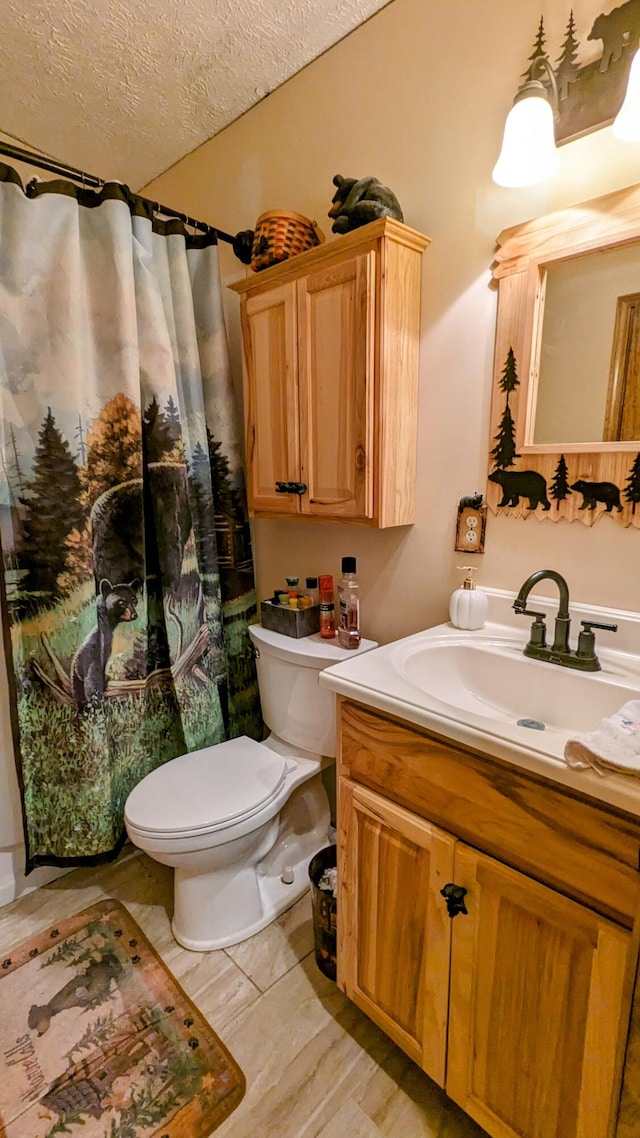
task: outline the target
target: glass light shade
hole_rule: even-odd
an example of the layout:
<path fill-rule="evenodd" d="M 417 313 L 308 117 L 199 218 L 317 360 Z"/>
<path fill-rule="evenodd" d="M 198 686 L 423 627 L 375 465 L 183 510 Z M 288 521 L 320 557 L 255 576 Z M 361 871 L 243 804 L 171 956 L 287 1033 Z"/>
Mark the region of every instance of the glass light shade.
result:
<path fill-rule="evenodd" d="M 540 94 L 527 94 L 516 101 L 507 116 L 501 152 L 493 171 L 493 179 L 497 184 L 510 188 L 522 187 L 536 184 L 550 177 L 557 170 L 558 158 L 555 143 L 553 113 L 547 98 Z"/>
<path fill-rule="evenodd" d="M 624 141 L 640 141 L 640 50 L 633 58 L 629 74 L 627 90 L 624 101 L 612 125 L 612 132 L 615 137 Z"/>

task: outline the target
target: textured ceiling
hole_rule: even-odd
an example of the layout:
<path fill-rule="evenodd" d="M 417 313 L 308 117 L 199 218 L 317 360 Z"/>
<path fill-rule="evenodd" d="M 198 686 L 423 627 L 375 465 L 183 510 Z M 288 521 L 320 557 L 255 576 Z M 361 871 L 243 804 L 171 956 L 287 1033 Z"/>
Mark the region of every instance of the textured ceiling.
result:
<path fill-rule="evenodd" d="M 0 48 L 0 130 L 69 164 L 101 176 L 120 179 L 136 189 L 142 186 L 221 129 L 389 2 L 382 0 L 94 0 L 5 0 Z"/>

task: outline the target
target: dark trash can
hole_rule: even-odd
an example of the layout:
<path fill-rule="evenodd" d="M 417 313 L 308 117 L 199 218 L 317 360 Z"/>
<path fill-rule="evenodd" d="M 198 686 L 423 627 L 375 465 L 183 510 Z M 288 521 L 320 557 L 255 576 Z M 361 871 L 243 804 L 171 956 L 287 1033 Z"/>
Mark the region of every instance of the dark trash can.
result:
<path fill-rule="evenodd" d="M 308 870 L 311 886 L 315 958 L 318 966 L 323 973 L 332 980 L 336 981 L 337 902 L 329 888 L 320 888 L 319 884 L 326 870 L 337 867 L 337 848 L 335 844 L 321 850 L 311 859 Z"/>

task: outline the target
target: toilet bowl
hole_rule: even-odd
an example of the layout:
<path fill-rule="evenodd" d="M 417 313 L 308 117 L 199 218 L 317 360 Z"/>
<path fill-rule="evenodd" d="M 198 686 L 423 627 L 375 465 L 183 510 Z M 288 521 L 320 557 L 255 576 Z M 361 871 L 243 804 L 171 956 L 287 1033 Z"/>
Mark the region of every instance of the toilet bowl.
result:
<path fill-rule="evenodd" d="M 148 774 L 129 795 L 125 807 L 125 823 L 130 840 L 152 858 L 174 868 L 174 912 L 171 931 L 183 947 L 199 951 L 228 947 L 254 935 L 303 895 L 309 886 L 307 868 L 311 856 L 327 842 L 331 811 L 322 778 L 335 759 L 335 722 L 334 695 L 317 684 L 320 669 L 354 654 L 316 636 L 295 640 L 255 625 L 248 630 L 255 647 L 263 716 L 272 733 L 261 743 L 244 736 L 175 758 Z M 358 652 L 376 646 L 364 640 Z"/>

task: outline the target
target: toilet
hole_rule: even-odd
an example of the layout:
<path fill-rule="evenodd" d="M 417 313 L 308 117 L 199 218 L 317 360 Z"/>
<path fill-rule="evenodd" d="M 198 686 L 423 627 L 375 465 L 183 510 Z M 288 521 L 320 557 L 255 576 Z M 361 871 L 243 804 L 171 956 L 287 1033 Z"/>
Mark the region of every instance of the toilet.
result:
<path fill-rule="evenodd" d="M 248 630 L 255 649 L 263 718 L 271 733 L 262 743 L 244 736 L 177 757 L 152 771 L 133 789 L 125 804 L 125 824 L 130 841 L 157 861 L 174 868 L 174 913 L 171 927 L 176 940 L 187 949 L 205 951 L 231 946 L 257 933 L 301 897 L 309 885 L 307 866 L 312 856 L 327 843 L 330 820 L 329 803 L 324 783 L 335 762 L 335 695 L 318 684 L 319 670 L 377 646 L 364 639 L 357 650 L 342 650 L 334 640 L 322 640 L 318 634 L 297 640 L 252 624 Z"/>

